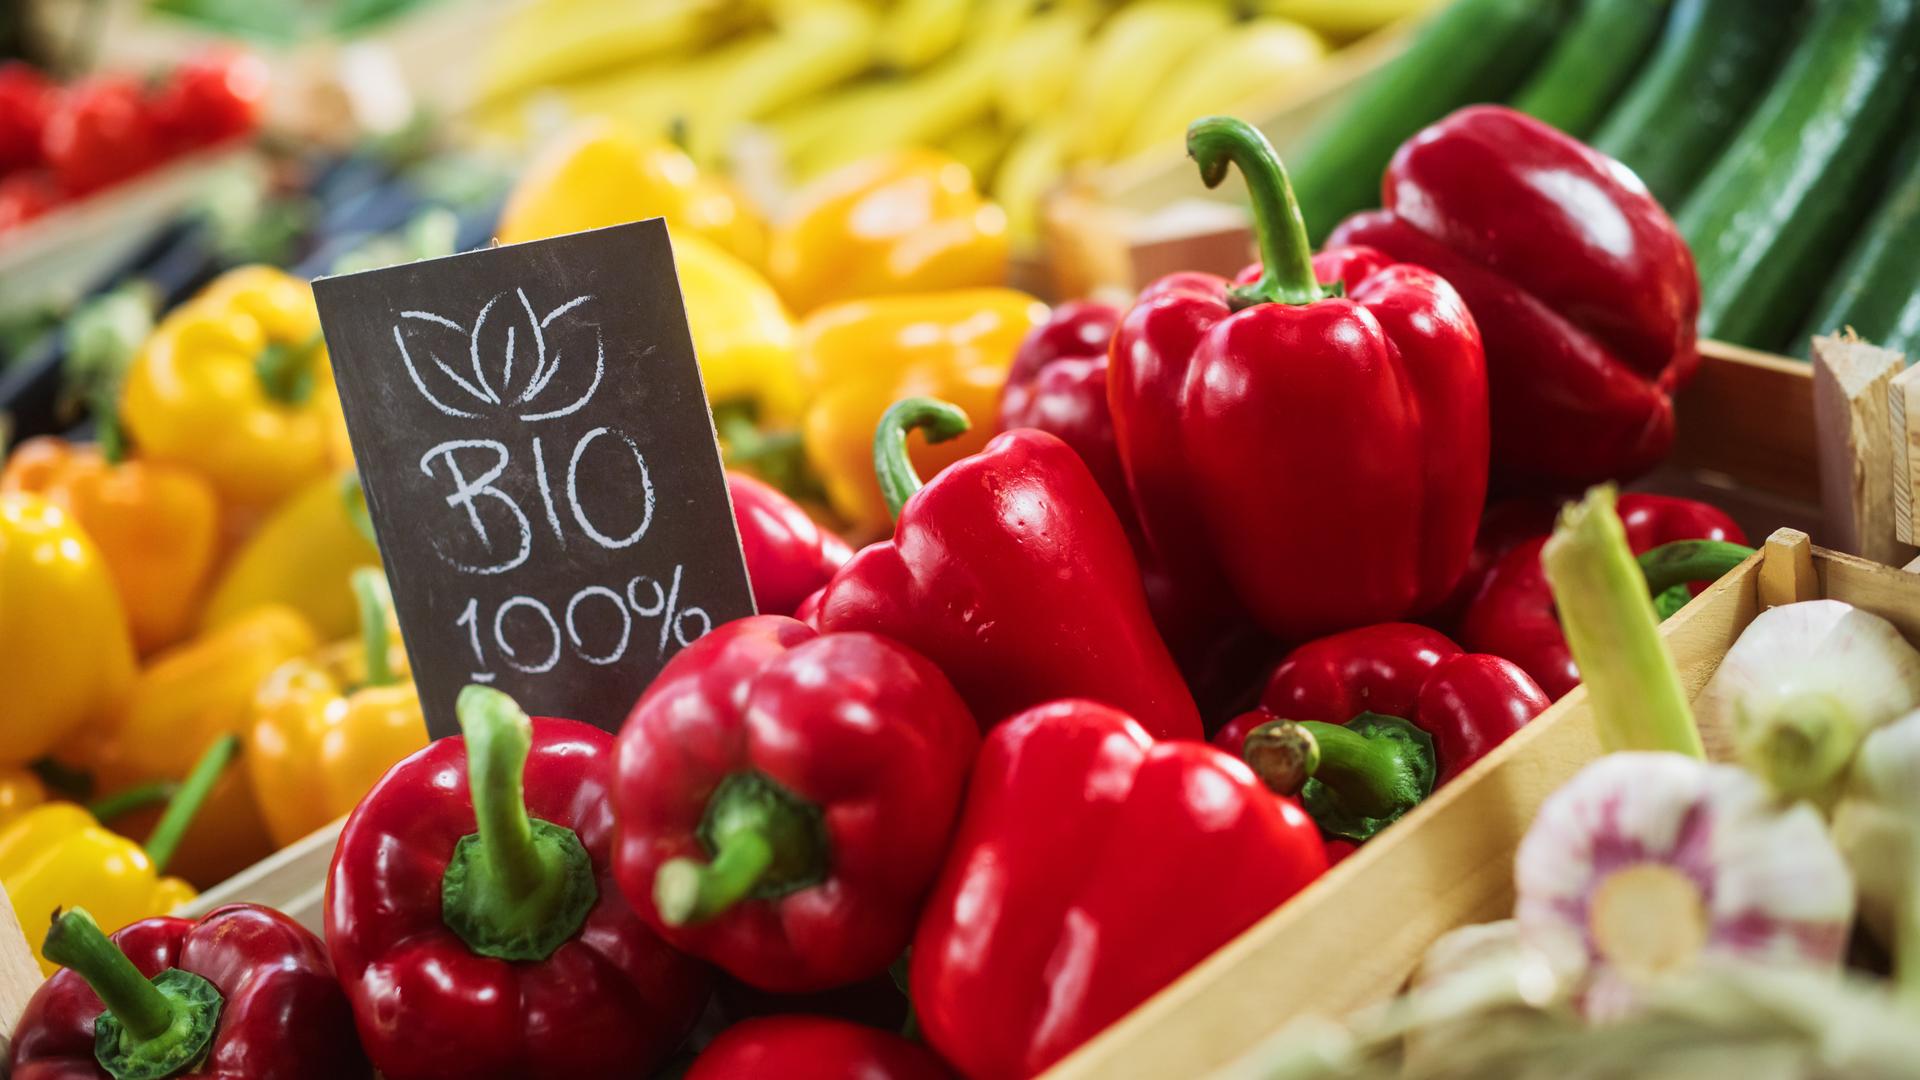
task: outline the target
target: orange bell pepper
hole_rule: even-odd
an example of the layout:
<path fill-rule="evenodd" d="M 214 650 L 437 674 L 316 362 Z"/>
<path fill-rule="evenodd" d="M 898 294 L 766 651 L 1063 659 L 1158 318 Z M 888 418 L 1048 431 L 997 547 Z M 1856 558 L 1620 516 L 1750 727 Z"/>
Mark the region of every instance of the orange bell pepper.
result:
<path fill-rule="evenodd" d="M 76 445 L 54 437 L 38 437 L 19 444 L 0 473 L 0 491 L 24 491 L 44 496 L 70 513 L 97 546 L 116 585 L 137 650 L 145 654 L 180 640 L 191 628 L 216 553 L 218 534 L 218 501 L 209 483 L 188 469 L 157 462 L 116 460 L 97 445 Z"/>

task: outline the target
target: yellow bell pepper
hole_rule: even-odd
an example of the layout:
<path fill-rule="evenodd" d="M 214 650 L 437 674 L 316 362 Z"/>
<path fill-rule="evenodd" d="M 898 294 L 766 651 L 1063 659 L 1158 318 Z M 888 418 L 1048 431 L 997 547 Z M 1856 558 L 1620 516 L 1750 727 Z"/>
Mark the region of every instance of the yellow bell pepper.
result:
<path fill-rule="evenodd" d="M 210 591 L 201 621 L 203 628 L 218 628 L 267 605 L 287 605 L 303 616 L 319 634 L 332 638 L 351 634 L 358 622 L 349 577 L 356 568 L 380 565 L 377 549 L 354 518 L 364 504 L 356 478 L 349 474 L 341 477 L 328 476 L 312 482 L 273 513 L 236 553 Z"/>
<path fill-rule="evenodd" d="M 27 769 L 18 767 L 0 767 L 0 826 L 45 802 L 47 797 L 45 786 L 36 774 Z"/>
<path fill-rule="evenodd" d="M 967 434 L 935 445 L 915 439 L 909 454 L 921 475 L 930 478 L 943 467 L 982 448 L 997 428 L 997 401 L 1016 349 L 1025 334 L 1046 317 L 1047 307 L 1031 296 L 1009 289 L 977 289 L 846 302 L 819 310 L 803 322 L 800 333 L 801 371 L 811 395 L 802 431 L 808 458 L 820 474 L 831 506 L 861 534 L 884 532 L 891 520 L 873 469 L 873 432 L 883 412 L 900 398 L 925 394 L 949 401 L 964 409 L 973 423 Z"/>
<path fill-rule="evenodd" d="M 396 648 L 385 581 L 378 570 L 364 569 L 354 574 L 354 589 L 361 603 L 362 639 L 333 644 L 311 657 L 289 661 L 271 674 L 257 692 L 246 754 L 248 772 L 270 835 L 283 847 L 348 813 L 391 766 L 429 743 L 419 698 L 406 669 L 404 650 Z"/>
<path fill-rule="evenodd" d="M 114 723 L 84 748 L 77 763 L 90 768 L 103 788 L 113 790 L 147 781 L 182 776 L 202 752 L 226 735 L 242 735 L 251 725 L 254 694 L 268 676 L 286 662 L 314 651 L 320 643 L 308 622 L 289 607 L 275 605 L 262 608 L 161 655 L 138 677 Z M 220 881 L 272 852 L 273 845 L 244 769 L 223 774 L 207 795 L 204 808 L 182 839 L 175 865 L 181 875 L 204 886 Z M 140 818 L 128 819 L 137 828 Z"/>
<path fill-rule="evenodd" d="M 85 725 L 100 719 L 125 694 L 134 672 L 134 654 L 121 603 L 100 552 L 67 511 L 37 495 L 0 492 L 0 684 L 6 687 L 7 699 L 0 725 L 0 764 L 20 764 L 46 753 Z"/>
<path fill-rule="evenodd" d="M 764 257 L 766 225 L 725 179 L 704 174 L 684 151 L 665 140 L 644 138 L 613 119 L 596 116 L 577 123 L 546 144 L 525 169 L 507 199 L 496 232 L 501 243 L 514 243 L 662 216 L 676 237 L 694 233 L 752 264 Z"/>
<path fill-rule="evenodd" d="M 226 502 L 247 507 L 272 506 L 329 469 L 334 455 L 332 414 L 337 411 L 337 397 L 309 285 L 269 266 L 248 266 L 227 272 L 162 320 L 129 369 L 121 398 L 121 420 L 145 457 L 188 466 L 207 478 Z"/>
<path fill-rule="evenodd" d="M 196 892 L 187 881 L 164 874 L 185 829 L 202 809 L 208 792 L 229 769 L 239 741 L 231 737 L 211 744 L 187 774 L 144 846 L 104 826 L 90 809 L 66 801 L 41 804 L 0 826 L 0 881 L 45 973 L 58 969 L 40 954 L 50 915 L 57 908 L 86 907 L 104 927 L 118 928 L 136 920 L 165 914 L 195 898 Z M 147 789 L 115 802 L 151 802 L 155 789 Z"/>
<path fill-rule="evenodd" d="M 756 270 L 696 236 L 675 237 L 673 245 L 681 291 L 686 304 L 690 330 L 708 398 L 715 408 L 744 405 L 759 423 L 777 426 L 798 419 L 802 396 L 795 355 L 795 327 L 778 295 Z"/>
<path fill-rule="evenodd" d="M 792 219 L 775 229 L 769 243 L 768 268 L 776 286 L 795 310 L 805 313 L 832 302 L 874 296 L 997 285 L 1006 281 L 1008 254 L 1007 217 L 1000 207 L 981 196 L 967 167 L 951 157 L 930 149 L 908 149 L 857 162 L 828 174 L 805 192 Z"/>
<path fill-rule="evenodd" d="M 144 654 L 182 639 L 190 629 L 217 552 L 218 500 L 209 483 L 190 470 L 159 462 L 113 460 L 97 446 L 72 444 L 54 437 L 38 437 L 19 444 L 0 473 L 0 491 L 24 491 L 45 496 L 70 513 L 96 544 L 116 585 L 136 647 Z"/>

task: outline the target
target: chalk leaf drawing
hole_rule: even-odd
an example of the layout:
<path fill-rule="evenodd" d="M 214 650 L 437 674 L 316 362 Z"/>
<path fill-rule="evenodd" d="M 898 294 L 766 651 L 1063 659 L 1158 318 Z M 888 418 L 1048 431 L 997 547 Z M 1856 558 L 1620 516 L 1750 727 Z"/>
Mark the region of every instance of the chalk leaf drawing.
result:
<path fill-rule="evenodd" d="M 447 416 L 476 419 L 504 414 L 529 423 L 575 414 L 591 400 L 605 374 L 605 345 L 600 328 L 587 311 L 592 295 L 577 296 L 539 315 L 524 288 L 488 298 L 467 326 L 445 315 L 419 310 L 403 310 L 393 328 L 393 338 L 410 381 L 427 402 Z"/>

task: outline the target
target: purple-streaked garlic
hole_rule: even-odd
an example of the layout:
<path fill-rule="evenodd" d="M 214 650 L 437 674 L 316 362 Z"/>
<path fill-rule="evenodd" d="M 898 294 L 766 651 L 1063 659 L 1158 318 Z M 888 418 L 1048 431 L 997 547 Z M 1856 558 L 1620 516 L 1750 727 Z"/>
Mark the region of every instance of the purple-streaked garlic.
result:
<path fill-rule="evenodd" d="M 1871 730 L 1920 706 L 1920 653 L 1885 619 L 1837 600 L 1817 600 L 1779 606 L 1762 613 L 1743 631 L 1696 702 L 1695 712 L 1703 729 L 1731 730 L 1738 758 L 1784 795 L 1830 803 L 1862 738 Z"/>
<path fill-rule="evenodd" d="M 1563 978 L 1578 985 L 1581 1008 L 1593 1020 L 1630 1013 L 1638 988 L 1663 974 L 1686 969 L 1705 956 L 1773 962 L 1836 965 L 1844 949 L 1854 905 L 1853 884 L 1819 814 L 1804 803 L 1782 810 L 1763 783 L 1741 768 L 1705 763 L 1678 753 L 1630 752 L 1607 755 L 1590 764 L 1543 803 L 1516 856 L 1516 918 L 1522 940 L 1545 954 Z"/>

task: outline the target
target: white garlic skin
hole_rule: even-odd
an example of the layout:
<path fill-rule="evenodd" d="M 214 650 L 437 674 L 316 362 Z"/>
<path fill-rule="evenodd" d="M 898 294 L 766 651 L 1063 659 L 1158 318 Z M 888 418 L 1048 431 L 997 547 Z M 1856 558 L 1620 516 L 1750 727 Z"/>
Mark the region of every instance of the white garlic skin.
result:
<path fill-rule="evenodd" d="M 1861 919 L 1880 942 L 1892 945 L 1898 907 L 1920 866 L 1920 779 L 1920 711 L 1915 711 L 1871 732 L 1863 742 L 1851 768 L 1843 796 L 1834 810 L 1833 835 L 1856 878 Z"/>

